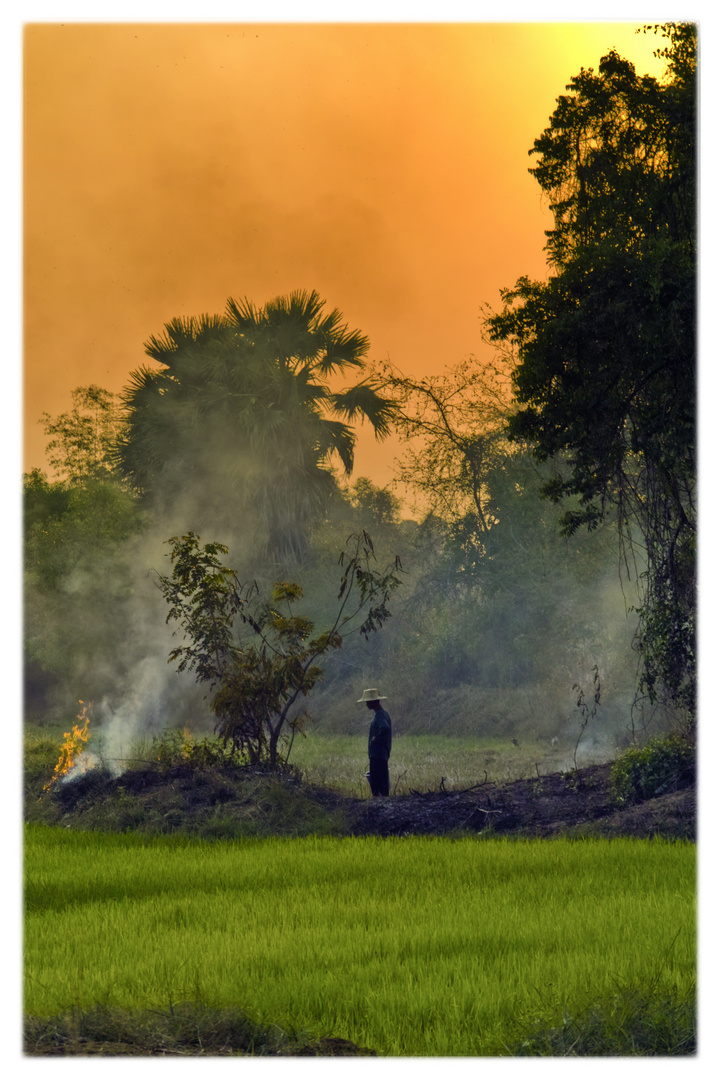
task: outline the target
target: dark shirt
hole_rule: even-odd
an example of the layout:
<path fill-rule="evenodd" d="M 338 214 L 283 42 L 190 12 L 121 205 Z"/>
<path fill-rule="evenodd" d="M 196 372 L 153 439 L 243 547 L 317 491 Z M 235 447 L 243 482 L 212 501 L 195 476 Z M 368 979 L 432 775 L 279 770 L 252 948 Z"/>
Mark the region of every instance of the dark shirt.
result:
<path fill-rule="evenodd" d="M 375 713 L 370 725 L 368 743 L 368 757 L 387 761 L 390 755 L 392 739 L 391 717 L 381 706 Z"/>

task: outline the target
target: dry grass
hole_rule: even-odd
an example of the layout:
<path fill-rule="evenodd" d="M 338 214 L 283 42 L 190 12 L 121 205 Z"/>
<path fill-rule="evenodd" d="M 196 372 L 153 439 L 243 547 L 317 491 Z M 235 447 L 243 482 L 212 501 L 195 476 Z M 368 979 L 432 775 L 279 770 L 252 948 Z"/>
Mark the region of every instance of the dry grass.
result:
<path fill-rule="evenodd" d="M 442 785 L 449 790 L 464 789 L 486 780 L 492 783 L 501 783 L 566 770 L 573 768 L 572 747 L 544 745 L 537 742 L 454 737 L 439 735 L 403 735 L 394 739 L 390 763 L 391 793 L 398 794 L 436 790 Z M 299 768 L 308 783 L 326 786 L 361 798 L 370 795 L 365 776 L 368 767 L 366 742 L 364 736 L 327 735 L 317 731 L 295 742 L 290 760 Z M 609 759 L 609 751 L 601 747 L 578 753 L 578 765 L 598 764 Z"/>

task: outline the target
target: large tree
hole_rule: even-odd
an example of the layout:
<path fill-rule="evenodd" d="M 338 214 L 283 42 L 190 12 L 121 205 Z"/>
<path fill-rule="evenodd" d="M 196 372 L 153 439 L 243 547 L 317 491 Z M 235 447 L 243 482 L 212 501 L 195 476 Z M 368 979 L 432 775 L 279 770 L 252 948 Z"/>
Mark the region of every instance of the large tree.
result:
<path fill-rule="evenodd" d="M 392 389 L 400 413 L 396 423 L 405 443 L 405 452 L 399 463 L 398 478 L 419 494 L 426 515 L 417 534 L 418 550 L 407 564 L 422 567 L 420 582 L 408 599 L 409 663 L 443 687 L 474 683 L 484 687 L 520 688 L 544 683 L 545 711 L 552 713 L 555 697 L 586 676 L 589 655 L 602 660 L 603 673 L 615 688 L 625 669 L 609 646 L 608 625 L 597 625 L 597 606 L 587 600 L 605 592 L 605 577 L 613 570 L 609 528 L 567 538 L 559 534 L 560 509 L 537 497 L 544 471 L 523 446 L 507 438 L 507 424 L 512 404 L 511 355 L 499 355 L 489 365 L 471 357 L 443 374 L 414 380 L 384 365 L 385 385 Z"/>
<path fill-rule="evenodd" d="M 392 407 L 369 376 L 338 390 L 337 375 L 363 372 L 369 341 L 358 330 L 350 330 L 337 309 L 324 314 L 324 302 L 316 292 L 298 291 L 257 308 L 249 301 L 228 300 L 224 315 L 172 319 L 161 337 L 150 337 L 145 350 L 160 367 L 143 367 L 133 373 L 125 393 L 127 425 L 119 456 L 122 470 L 142 492 L 161 508 L 182 505 L 188 510 L 183 526 L 239 528 L 241 521 L 254 527 L 255 538 L 267 557 L 282 562 L 302 553 L 308 524 L 322 510 L 334 484 L 330 463 L 337 458 L 347 475 L 352 471 L 355 439 L 352 422 L 368 420 L 379 438 L 388 434 Z"/>
<path fill-rule="evenodd" d="M 550 203 L 555 225 L 548 233 L 549 278 L 542 282 L 523 278 L 502 294 L 504 309 L 488 319 L 490 337 L 515 349 L 514 393 L 517 405 L 509 427 L 511 436 L 531 443 L 538 459 L 552 462 L 554 474 L 543 489 L 552 499 L 580 498 L 565 514 L 564 527 L 569 535 L 584 523 L 592 528 L 614 509 L 627 555 L 637 555 L 644 594 L 638 643 L 642 658 L 641 686 L 653 700 L 662 696 L 691 713 L 694 708 L 695 647 L 694 643 L 696 494 L 695 489 L 696 59 L 694 26 L 669 24 L 659 28 L 669 44 L 657 52 L 668 61 L 665 80 L 637 75 L 632 65 L 612 51 L 601 60 L 598 71 L 582 70 L 559 99 L 549 125 L 530 151 L 539 160 L 531 170 Z"/>

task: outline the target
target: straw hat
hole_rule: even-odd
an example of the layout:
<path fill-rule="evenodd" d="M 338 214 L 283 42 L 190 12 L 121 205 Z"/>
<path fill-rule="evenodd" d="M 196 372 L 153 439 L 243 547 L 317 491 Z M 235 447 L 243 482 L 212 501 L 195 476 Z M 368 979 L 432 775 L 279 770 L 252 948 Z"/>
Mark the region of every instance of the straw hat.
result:
<path fill-rule="evenodd" d="M 357 702 L 358 703 L 380 700 L 386 700 L 386 696 L 379 694 L 376 688 L 372 688 L 364 690 L 363 695 Z"/>

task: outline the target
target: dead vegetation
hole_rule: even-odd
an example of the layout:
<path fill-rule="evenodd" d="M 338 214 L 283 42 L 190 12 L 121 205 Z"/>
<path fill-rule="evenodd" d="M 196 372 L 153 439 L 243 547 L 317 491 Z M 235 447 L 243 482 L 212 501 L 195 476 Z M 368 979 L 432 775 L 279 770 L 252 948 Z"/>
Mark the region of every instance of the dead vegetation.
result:
<path fill-rule="evenodd" d="M 149 833 L 183 832 L 215 839 L 246 835 L 444 835 L 464 833 L 542 838 L 567 835 L 695 838 L 696 800 L 694 783 L 634 805 L 618 806 L 610 785 L 610 763 L 501 783 L 482 782 L 462 790 L 448 789 L 442 780 L 436 790 L 375 799 L 348 796 L 329 788 L 305 784 L 296 776 L 274 776 L 241 767 L 184 767 L 131 769 L 116 779 L 97 769 L 59 786 L 45 801 L 44 818 L 70 827 L 123 831 L 131 829 Z"/>
<path fill-rule="evenodd" d="M 213 1057 L 376 1056 L 373 1051 L 360 1047 L 348 1040 L 334 1037 L 311 1038 L 305 1034 L 288 1033 L 275 1026 L 255 1023 L 238 1009 L 214 1009 L 185 1001 L 162 1009 L 130 1010 L 98 1006 L 92 1010 L 68 1012 L 52 1018 L 27 1017 L 24 1026 L 24 1051 L 27 1056 L 118 1057 L 131 1056 L 154 1057 Z"/>
<path fill-rule="evenodd" d="M 565 835 L 624 836 L 641 837 L 663 836 L 694 840 L 696 807 L 694 786 L 623 808 L 616 806 L 610 784 L 611 763 L 560 773 L 499 784 L 484 783 L 463 791 L 438 791 L 370 802 L 356 821 L 354 832 L 385 835 L 424 834 L 443 834 L 468 831 L 500 835 L 513 835 L 538 838 Z"/>

